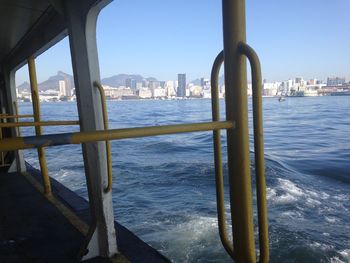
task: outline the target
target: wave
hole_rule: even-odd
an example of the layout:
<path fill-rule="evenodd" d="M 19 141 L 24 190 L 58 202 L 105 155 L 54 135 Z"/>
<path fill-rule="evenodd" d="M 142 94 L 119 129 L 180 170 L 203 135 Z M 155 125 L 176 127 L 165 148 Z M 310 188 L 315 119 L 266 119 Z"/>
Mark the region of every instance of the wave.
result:
<path fill-rule="evenodd" d="M 346 250 L 337 251 L 338 255 L 331 258 L 330 262 L 333 263 L 349 263 L 350 261 L 350 249 L 344 249 Z"/>

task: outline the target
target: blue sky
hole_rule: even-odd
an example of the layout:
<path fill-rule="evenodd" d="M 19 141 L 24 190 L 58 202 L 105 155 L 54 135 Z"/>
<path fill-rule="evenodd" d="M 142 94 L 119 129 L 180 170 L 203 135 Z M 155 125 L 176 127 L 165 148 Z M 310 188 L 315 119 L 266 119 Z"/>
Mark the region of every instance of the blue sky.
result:
<path fill-rule="evenodd" d="M 153 76 L 160 80 L 177 79 L 177 73 L 187 73 L 187 79 L 191 80 L 201 77 L 209 77 L 212 63 L 216 55 L 222 48 L 221 1 L 209 0 L 146 0 L 115 0 L 102 11 L 98 19 L 97 38 L 101 76 L 106 77 L 121 73 L 140 74 L 146 77 Z M 344 76 L 350 79 L 350 21 L 349 16 L 350 0 L 246 0 L 247 41 L 257 52 L 261 60 L 263 75 L 268 81 L 282 80 L 297 76 L 324 79 L 328 76 Z M 72 74 L 68 38 L 66 38 L 37 58 L 38 82 L 45 80 L 59 70 Z M 28 79 L 27 70 L 22 68 L 16 76 L 17 85 Z"/>

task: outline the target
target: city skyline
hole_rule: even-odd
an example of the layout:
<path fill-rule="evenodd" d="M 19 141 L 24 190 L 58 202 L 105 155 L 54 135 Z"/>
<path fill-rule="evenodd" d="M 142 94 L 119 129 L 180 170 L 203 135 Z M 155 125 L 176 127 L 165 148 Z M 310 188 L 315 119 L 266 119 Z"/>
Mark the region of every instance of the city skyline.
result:
<path fill-rule="evenodd" d="M 186 72 L 188 80 L 209 76 L 213 60 L 222 47 L 221 1 L 179 1 L 167 3 L 157 0 L 131 4 L 126 0 L 113 2 L 102 11 L 97 22 L 97 42 L 99 54 L 101 77 L 108 77 L 118 73 L 138 73 L 142 75 L 152 76 L 162 80 L 175 79 L 178 72 Z M 283 1 L 264 1 L 264 3 L 248 0 L 246 5 L 247 15 L 247 41 L 257 52 L 261 60 L 263 77 L 271 81 L 287 79 L 291 76 L 302 76 L 306 79 L 316 78 L 325 80 L 329 76 L 343 76 L 350 79 L 350 52 L 346 52 L 350 37 L 348 32 L 347 11 L 350 6 L 349 1 L 343 0 L 335 1 L 303 1 L 299 0 L 287 3 Z M 60 69 L 72 75 L 72 70 L 69 52 L 69 42 L 66 38 L 37 58 L 38 82 L 42 81 Z M 17 74 L 17 86 L 28 79 L 27 69 L 21 69 Z"/>
<path fill-rule="evenodd" d="M 198 79 L 194 82 L 186 82 L 186 73 L 179 73 L 177 82 L 173 80 L 159 81 L 154 78 L 145 78 L 140 75 L 132 75 L 122 74 L 113 78 L 102 79 L 101 82 L 106 98 L 115 100 L 146 99 L 171 99 L 202 98 L 207 99 L 211 98 L 211 83 L 209 79 L 205 78 Z M 321 80 L 313 79 L 305 80 L 300 76 L 288 80 L 275 82 L 268 82 L 264 79 L 262 83 L 261 95 L 267 97 L 272 97 L 279 96 L 279 100 L 284 96 L 298 97 L 323 96 L 350 96 L 350 82 L 346 82 L 346 77 L 328 77 L 326 84 Z M 73 84 L 73 76 L 60 71 L 43 83 L 39 83 L 39 101 L 59 101 L 76 100 L 75 91 Z M 29 84 L 19 86 L 16 90 L 19 101 L 31 101 L 31 94 Z M 225 98 L 225 85 L 221 77 L 218 82 L 219 91 L 219 98 Z M 252 83 L 247 83 L 247 95 L 252 97 L 253 91 Z"/>

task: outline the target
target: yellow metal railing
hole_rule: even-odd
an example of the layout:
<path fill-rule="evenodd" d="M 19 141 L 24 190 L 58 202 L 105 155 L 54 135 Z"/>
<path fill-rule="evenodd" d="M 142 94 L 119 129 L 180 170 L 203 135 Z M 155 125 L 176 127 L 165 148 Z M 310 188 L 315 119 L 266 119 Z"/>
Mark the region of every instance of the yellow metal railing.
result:
<path fill-rule="evenodd" d="M 253 117 L 254 139 L 255 167 L 256 177 L 257 199 L 258 217 L 259 233 L 260 255 L 259 262 L 269 262 L 269 248 L 268 225 L 267 213 L 266 192 L 266 182 L 265 175 L 264 154 L 263 131 L 262 101 L 262 82 L 260 62 L 256 53 L 248 44 L 241 42 L 238 47 L 239 52 L 247 57 L 250 63 L 251 67 L 253 99 Z"/>
<path fill-rule="evenodd" d="M 76 121 L 56 121 L 44 122 L 40 120 L 40 109 L 34 59 L 29 57 L 28 62 L 33 104 L 33 115 L 19 115 L 15 104 L 16 115 L 0 115 L 0 119 L 16 118 L 17 123 L 0 123 L 0 152 L 24 149 L 37 148 L 38 152 L 45 194 L 49 195 L 51 191 L 50 181 L 46 164 L 44 147 L 102 141 L 106 143 L 108 182 L 104 192 L 109 192 L 112 188 L 112 169 L 110 140 L 115 140 L 182 133 L 188 132 L 213 131 L 213 138 L 218 218 L 219 234 L 223 245 L 228 254 L 238 263 L 256 262 L 255 239 L 254 231 L 252 193 L 250 170 L 248 115 L 246 84 L 246 58 L 249 60 L 251 67 L 253 94 L 253 114 L 254 148 L 258 221 L 260 257 L 258 262 L 265 263 L 269 262 L 269 246 L 266 195 L 266 184 L 264 166 L 263 125 L 261 88 L 262 82 L 260 64 L 258 57 L 252 48 L 245 44 L 246 35 L 245 22 L 245 0 L 222 0 L 222 9 L 224 44 L 224 49 L 215 59 L 211 73 L 212 95 L 212 122 L 118 129 L 108 129 L 108 120 L 105 95 L 103 88 L 97 81 L 93 83 L 100 93 L 103 116 L 104 130 L 44 135 L 41 134 L 41 127 L 52 125 L 74 125 L 80 123 Z M 224 188 L 220 130 L 227 129 L 228 170 L 233 240 L 231 242 L 228 236 L 224 200 Z M 218 82 L 218 74 L 225 57 L 226 121 L 220 121 L 220 116 Z M 25 126 L 35 126 L 36 136 L 8 138 L 2 139 L 2 127 L 22 127 Z M 34 122 L 19 122 L 18 118 L 34 117 Z M 4 158 L 2 154 L 0 161 L 4 162 Z"/>
<path fill-rule="evenodd" d="M 188 132 L 207 131 L 213 131 L 216 187 L 219 232 L 222 243 L 225 249 L 232 258 L 235 258 L 235 252 L 227 234 L 227 225 L 225 216 L 223 175 L 220 130 L 223 129 L 235 129 L 235 123 L 231 121 L 220 121 L 219 104 L 218 75 L 221 65 L 224 60 L 224 55 L 221 51 L 215 60 L 211 74 L 212 92 L 212 122 L 146 127 L 141 127 L 122 129 L 114 129 L 108 130 L 108 119 L 104 92 L 102 86 L 96 82 L 94 84 L 99 90 L 103 112 L 104 130 L 98 131 L 68 133 L 45 135 L 41 135 L 41 130 L 36 129 L 36 136 L 9 138 L 2 139 L 0 146 L 0 151 L 5 151 L 33 148 L 37 148 L 38 152 L 44 147 L 68 144 L 77 144 L 98 141 L 106 141 L 106 147 L 108 174 L 108 184 L 104 192 L 109 192 L 112 187 L 112 174 L 111 153 L 109 141 L 114 140 Z M 264 174 L 264 157 L 263 150 L 261 100 L 261 77 L 259 60 L 254 51 L 243 42 L 239 47 L 239 52 L 247 57 L 251 63 L 253 86 L 254 143 L 256 164 L 257 197 L 258 213 L 260 254 L 260 262 L 267 262 L 269 257 L 269 251 L 267 225 L 266 189 Z M 42 122 L 38 116 L 38 111 L 34 110 L 34 122 L 0 123 L 0 128 L 7 127 L 13 127 L 34 126 L 37 128 L 48 125 L 75 125 L 80 123 L 77 121 L 54 121 Z M 46 194 L 50 193 L 50 182 L 47 174 L 47 182 L 44 178 L 44 186 Z M 42 155 L 39 154 L 39 160 L 42 160 Z M 34 104 L 34 109 L 39 107 Z M 22 115 L 14 115 L 11 117 L 18 116 L 24 116 Z"/>
<path fill-rule="evenodd" d="M 19 114 L 12 115 L 4 114 L 0 114 L 0 119 L 13 119 L 11 118 L 17 119 L 18 122 L 18 118 L 30 118 L 35 116 L 31 114 L 27 114 L 17 115 Z"/>
<path fill-rule="evenodd" d="M 110 142 L 107 140 L 105 141 L 106 145 L 106 150 L 107 166 L 108 172 L 107 170 L 108 176 L 108 182 L 107 186 L 104 191 L 107 193 L 108 192 L 112 189 L 112 182 L 113 178 L 112 173 L 112 166 L 111 153 L 111 149 Z M 97 82 L 94 82 L 94 85 L 99 91 L 101 99 L 102 110 L 103 116 L 104 129 L 108 131 L 108 115 L 106 103 L 106 99 L 104 91 L 102 85 Z"/>
<path fill-rule="evenodd" d="M 269 258 L 269 249 L 268 228 L 267 215 L 266 192 L 266 186 L 264 170 L 264 156 L 262 114 L 262 92 L 261 88 L 262 82 L 260 64 L 258 57 L 253 49 L 244 43 L 240 43 L 239 48 L 239 52 L 247 57 L 251 64 L 253 97 L 253 115 L 254 137 L 255 166 L 256 176 L 257 199 L 258 217 L 260 257 L 258 262 L 268 262 Z M 222 243 L 226 251 L 230 254 L 232 258 L 235 258 L 234 250 L 229 240 L 226 230 L 226 222 L 224 200 L 224 189 L 222 165 L 221 146 L 220 130 L 213 131 L 214 145 L 214 152 L 216 179 L 217 204 L 219 232 Z M 211 74 L 212 96 L 212 111 L 213 121 L 220 121 L 219 106 L 218 77 L 221 66 L 224 60 L 224 54 L 222 50 L 218 55 L 215 60 L 213 65 Z"/>
<path fill-rule="evenodd" d="M 187 124 L 168 125 L 160 126 L 143 127 L 120 129 L 114 129 L 82 132 L 66 133 L 44 135 L 10 138 L 6 138 L 1 141 L 0 147 L 0 151 L 5 150 L 9 151 L 14 150 L 35 148 L 73 144 L 79 144 L 88 142 L 117 140 L 133 138 L 154 136 L 180 133 L 204 131 L 209 131 L 223 129 L 233 129 L 235 126 L 234 122 L 228 121 L 219 121 L 215 122 L 207 122 Z"/>
<path fill-rule="evenodd" d="M 17 101 L 15 101 L 13 102 L 15 115 L 18 116 L 14 119 L 16 119 L 16 122 L 20 122 L 19 121 L 18 113 L 19 114 L 18 104 Z M 17 136 L 21 136 L 21 134 L 20 127 L 17 127 Z"/>
<path fill-rule="evenodd" d="M 27 60 L 28 64 L 28 67 L 30 80 L 30 84 L 32 97 L 33 112 L 34 118 L 34 122 L 40 122 L 40 105 L 38 89 L 36 73 L 35 65 L 35 61 L 33 57 L 31 57 Z M 40 165 L 43 182 L 44 188 L 44 193 L 47 195 L 51 195 L 51 188 L 50 177 L 49 179 L 47 164 L 45 155 L 45 151 L 43 147 L 40 147 L 36 150 L 38 150 L 39 161 Z M 41 126 L 35 126 L 35 132 L 38 137 L 42 134 L 42 130 Z"/>
<path fill-rule="evenodd" d="M 0 127 L 3 128 L 7 128 L 18 127 L 16 128 L 23 127 L 30 127 L 35 126 L 33 127 L 52 126 L 60 126 L 75 125 L 79 125 L 79 121 L 41 121 L 37 122 L 15 122 L 9 123 L 11 122 L 5 123 L 0 123 Z"/>
<path fill-rule="evenodd" d="M 5 156 L 4 151 L 0 151 L 1 152 L 0 155 L 0 162 L 1 160 L 0 167 L 10 166 L 9 165 L 5 163 Z M 3 138 L 3 135 L 2 128 L 0 128 L 0 140 L 4 139 Z"/>
<path fill-rule="evenodd" d="M 224 190 L 223 173 L 222 164 L 221 141 L 221 137 L 220 130 L 214 130 L 213 133 L 214 155 L 215 168 L 216 190 L 217 207 L 218 217 L 218 225 L 220 238 L 223 245 L 228 254 L 234 259 L 234 252 L 233 248 L 232 243 L 229 239 L 227 233 L 227 227 L 225 214 L 224 197 Z M 222 64 L 224 60 L 223 52 L 220 52 L 216 58 L 213 65 L 211 73 L 211 90 L 212 112 L 212 117 L 213 121 L 220 121 L 219 93 L 218 80 L 219 71 Z"/>
<path fill-rule="evenodd" d="M 261 87 L 262 83 L 260 64 L 258 57 L 252 48 L 245 44 L 245 30 L 244 1 L 237 1 L 223 0 L 224 49 L 215 59 L 211 73 L 212 95 L 212 122 L 118 129 L 108 129 L 108 119 L 105 94 L 102 86 L 97 82 L 92 83 L 100 92 L 103 117 L 104 130 L 44 135 L 41 134 L 41 127 L 52 125 L 77 125 L 79 121 L 41 121 L 39 99 L 36 77 L 34 59 L 29 57 L 28 62 L 32 93 L 33 115 L 19 115 L 17 107 L 15 115 L 0 115 L 0 119 L 16 118 L 17 123 L 0 123 L 0 152 L 24 149 L 37 148 L 38 152 L 45 194 L 50 195 L 51 187 L 45 157 L 44 147 L 100 141 L 104 141 L 106 145 L 106 151 L 108 180 L 104 192 L 110 192 L 112 188 L 112 169 L 110 140 L 116 140 L 190 132 L 213 131 L 213 138 L 215 169 L 217 207 L 219 232 L 221 241 L 228 254 L 238 263 L 256 262 L 255 239 L 254 232 L 252 196 L 250 169 L 248 118 L 248 113 L 246 87 L 246 64 L 244 56 L 249 60 L 251 67 L 253 94 L 253 119 L 256 186 L 260 256 L 258 262 L 263 263 L 269 262 L 269 246 L 266 195 L 266 185 L 264 169 L 263 127 Z M 228 238 L 224 199 L 224 188 L 220 129 L 227 129 L 228 167 L 233 241 Z M 227 60 L 225 64 L 226 106 L 226 121 L 220 121 L 218 78 L 221 65 L 224 61 L 224 56 Z M 8 138 L 2 139 L 1 129 L 5 127 L 23 127 L 26 126 L 35 126 L 36 136 Z M 25 117 L 34 117 L 34 122 L 19 122 L 18 119 Z M 1 161 L 5 162 L 2 154 Z"/>

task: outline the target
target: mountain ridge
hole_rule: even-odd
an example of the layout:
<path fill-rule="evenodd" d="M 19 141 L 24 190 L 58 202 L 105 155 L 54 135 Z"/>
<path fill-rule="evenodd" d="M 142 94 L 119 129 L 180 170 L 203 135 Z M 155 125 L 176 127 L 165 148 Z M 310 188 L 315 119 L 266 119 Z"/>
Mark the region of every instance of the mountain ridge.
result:
<path fill-rule="evenodd" d="M 125 86 L 126 79 L 130 78 L 135 80 L 137 82 L 142 82 L 143 80 L 150 81 L 159 81 L 154 77 L 144 77 L 139 74 L 128 74 L 122 73 L 118 74 L 108 77 L 102 78 L 101 81 L 102 85 L 106 85 L 114 87 Z M 39 91 L 46 91 L 50 89 L 59 90 L 59 80 L 67 80 L 71 84 L 71 88 L 74 89 L 74 80 L 73 76 L 60 70 L 59 70 L 56 75 L 51 76 L 46 80 L 38 84 Z M 24 81 L 24 82 L 17 86 L 17 87 L 20 92 L 26 91 L 30 92 L 30 84 L 28 81 Z M 192 83 L 196 85 L 200 85 L 200 78 L 191 81 L 188 83 Z M 223 75 L 219 79 L 219 83 L 222 84 L 223 82 Z"/>

